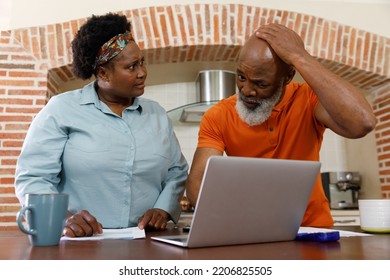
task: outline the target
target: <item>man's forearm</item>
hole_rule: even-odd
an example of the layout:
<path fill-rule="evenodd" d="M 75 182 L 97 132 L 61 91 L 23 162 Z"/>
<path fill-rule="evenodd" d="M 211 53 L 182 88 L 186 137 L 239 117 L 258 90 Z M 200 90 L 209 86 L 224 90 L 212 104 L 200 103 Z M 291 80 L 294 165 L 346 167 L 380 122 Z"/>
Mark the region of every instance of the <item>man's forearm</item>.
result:
<path fill-rule="evenodd" d="M 332 72 L 314 58 L 309 55 L 301 58 L 297 61 L 293 65 L 317 95 L 320 103 L 332 119 L 340 127 L 340 134 L 346 137 L 355 138 L 363 136 L 369 132 L 375 127 L 376 119 L 373 113 L 370 105 L 359 90 L 350 83 Z"/>

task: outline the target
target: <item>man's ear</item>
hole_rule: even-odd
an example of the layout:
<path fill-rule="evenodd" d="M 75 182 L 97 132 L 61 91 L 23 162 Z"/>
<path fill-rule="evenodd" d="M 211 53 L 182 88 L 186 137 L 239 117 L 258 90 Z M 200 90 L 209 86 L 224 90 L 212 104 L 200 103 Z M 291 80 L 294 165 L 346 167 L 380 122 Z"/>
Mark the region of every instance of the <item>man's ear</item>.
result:
<path fill-rule="evenodd" d="M 294 67 L 292 66 L 291 65 L 287 71 L 287 75 L 286 73 L 285 80 L 286 84 L 290 83 L 293 79 L 295 75 L 296 71 Z"/>

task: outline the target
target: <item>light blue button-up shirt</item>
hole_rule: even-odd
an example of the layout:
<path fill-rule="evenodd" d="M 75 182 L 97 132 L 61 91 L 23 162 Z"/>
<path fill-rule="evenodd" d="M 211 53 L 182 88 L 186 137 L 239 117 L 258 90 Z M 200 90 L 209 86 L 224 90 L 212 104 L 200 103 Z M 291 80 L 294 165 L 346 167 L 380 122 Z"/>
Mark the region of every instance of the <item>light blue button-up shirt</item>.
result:
<path fill-rule="evenodd" d="M 138 220 L 149 208 L 160 208 L 169 213 L 174 221 L 178 220 L 180 213 L 180 200 L 184 191 L 184 184 L 187 177 L 188 165 L 182 154 L 170 120 L 165 111 L 158 103 L 142 98 L 135 98 L 133 105 L 124 110 L 121 117 L 112 112 L 107 105 L 99 100 L 92 82 L 83 88 L 58 95 L 52 98 L 33 120 L 23 145 L 22 151 L 17 163 L 15 182 L 16 194 L 23 205 L 25 193 L 46 193 L 61 192 L 70 194 L 69 209 L 73 214 L 85 208 L 97 218 L 104 228 L 116 228 L 136 226 Z"/>

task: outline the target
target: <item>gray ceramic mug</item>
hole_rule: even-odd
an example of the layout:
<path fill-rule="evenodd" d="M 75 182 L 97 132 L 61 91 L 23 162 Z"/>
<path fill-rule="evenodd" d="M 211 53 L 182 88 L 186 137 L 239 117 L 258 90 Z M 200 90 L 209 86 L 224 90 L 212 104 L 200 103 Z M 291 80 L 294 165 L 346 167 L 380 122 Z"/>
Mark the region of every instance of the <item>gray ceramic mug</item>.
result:
<path fill-rule="evenodd" d="M 17 214 L 17 224 L 21 231 L 29 235 L 31 245 L 36 246 L 47 246 L 58 245 L 62 234 L 67 213 L 69 198 L 67 194 L 25 194 L 25 205 L 21 208 Z M 22 219 L 24 215 L 28 228 L 28 229 L 25 228 Z"/>

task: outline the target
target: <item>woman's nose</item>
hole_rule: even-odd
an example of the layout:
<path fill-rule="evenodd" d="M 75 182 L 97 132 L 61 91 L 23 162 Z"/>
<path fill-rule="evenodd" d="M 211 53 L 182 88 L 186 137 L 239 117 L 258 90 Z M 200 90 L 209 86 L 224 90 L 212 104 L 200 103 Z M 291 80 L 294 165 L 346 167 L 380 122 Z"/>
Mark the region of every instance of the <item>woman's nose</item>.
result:
<path fill-rule="evenodd" d="M 144 67 L 140 67 L 137 73 L 137 78 L 141 78 L 140 79 L 145 77 L 147 74 L 147 72 L 146 67 L 142 66 Z"/>

